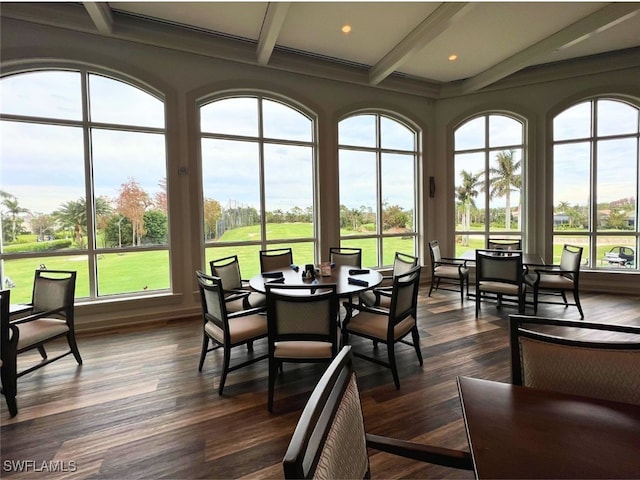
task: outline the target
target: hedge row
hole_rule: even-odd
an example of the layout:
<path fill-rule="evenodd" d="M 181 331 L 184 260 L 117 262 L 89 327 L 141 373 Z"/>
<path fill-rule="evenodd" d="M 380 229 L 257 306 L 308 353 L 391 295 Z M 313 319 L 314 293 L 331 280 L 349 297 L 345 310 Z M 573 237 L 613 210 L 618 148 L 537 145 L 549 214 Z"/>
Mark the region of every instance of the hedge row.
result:
<path fill-rule="evenodd" d="M 36 252 L 40 252 L 63 249 L 71 247 L 72 243 L 72 239 L 62 239 L 56 240 L 30 243 L 24 244 L 17 244 L 5 245 L 3 249 L 3 253 L 13 253 Z"/>

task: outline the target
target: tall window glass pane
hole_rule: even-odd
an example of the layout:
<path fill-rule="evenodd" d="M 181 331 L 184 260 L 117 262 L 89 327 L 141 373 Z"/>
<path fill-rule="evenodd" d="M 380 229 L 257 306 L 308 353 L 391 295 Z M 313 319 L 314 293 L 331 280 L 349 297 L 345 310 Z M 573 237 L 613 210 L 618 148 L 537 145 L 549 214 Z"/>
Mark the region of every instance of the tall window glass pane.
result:
<path fill-rule="evenodd" d="M 344 150 L 340 154 L 340 214 L 341 236 L 346 237 L 354 235 L 360 235 L 376 231 L 377 213 L 377 204 L 376 187 L 377 183 L 376 156 L 374 152 L 368 152 Z"/>
<path fill-rule="evenodd" d="M 363 249 L 363 266 L 373 267 L 392 265 L 396 250 L 415 255 L 417 234 L 415 225 L 417 146 L 417 132 L 398 120 L 386 115 L 366 113 L 348 117 L 339 122 L 339 158 L 341 246 L 353 245 Z"/>
<path fill-rule="evenodd" d="M 264 146 L 265 168 L 265 204 L 267 215 L 267 222 L 270 226 L 267 230 L 267 240 L 303 237 L 309 238 L 313 237 L 313 174 L 313 151 L 312 147 L 276 145 L 268 144 Z"/>
<path fill-rule="evenodd" d="M 227 256 L 236 250 L 249 253 L 240 258 L 241 271 L 250 276 L 259 272 L 258 250 L 276 248 L 280 245 L 294 248 L 294 258 L 301 263 L 314 261 L 316 240 L 315 225 L 315 157 L 314 122 L 308 115 L 282 101 L 258 95 L 214 99 L 200 106 L 203 207 L 203 229 L 207 261 Z"/>
<path fill-rule="evenodd" d="M 524 124 L 515 118 L 502 114 L 489 114 L 475 117 L 461 124 L 454 132 L 455 145 L 454 172 L 456 255 L 460 255 L 467 251 L 486 247 L 489 237 L 522 239 L 523 212 L 522 197 L 525 146 Z"/>
<path fill-rule="evenodd" d="M 560 251 L 564 243 L 582 244 L 585 248 L 583 255 L 585 267 L 598 269 L 637 270 L 637 255 L 640 236 L 637 201 L 639 189 L 638 173 L 640 166 L 640 155 L 638 147 L 640 141 L 639 108 L 627 102 L 609 98 L 596 98 L 573 106 L 557 115 L 554 121 L 554 229 L 554 252 Z M 583 126 L 579 131 L 573 128 L 573 123 Z"/>

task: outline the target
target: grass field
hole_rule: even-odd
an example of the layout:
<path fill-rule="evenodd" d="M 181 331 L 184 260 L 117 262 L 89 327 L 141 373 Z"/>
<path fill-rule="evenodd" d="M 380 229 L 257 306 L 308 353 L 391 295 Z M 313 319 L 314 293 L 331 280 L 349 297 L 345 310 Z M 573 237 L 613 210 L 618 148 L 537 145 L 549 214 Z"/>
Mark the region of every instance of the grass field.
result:
<path fill-rule="evenodd" d="M 97 264 L 98 294 L 102 296 L 170 289 L 169 251 L 153 251 L 143 252 L 127 251 L 99 255 Z M 16 285 L 12 289 L 12 303 L 23 303 L 31 300 L 34 270 L 43 264 L 48 269 L 77 270 L 76 298 L 89 297 L 88 256 L 70 254 L 69 256 L 41 257 L 33 259 L 4 260 L 4 277 L 8 277 Z M 259 245 L 243 246 L 224 246 L 225 242 L 257 241 L 260 237 L 259 225 L 228 230 L 215 246 L 205 248 L 206 271 L 209 271 L 209 260 L 238 254 L 243 279 L 259 273 Z M 269 248 L 292 247 L 294 262 L 300 265 L 314 262 L 314 246 L 312 241 L 292 242 L 286 240 L 312 238 L 313 232 L 311 224 L 293 223 L 289 224 L 268 224 L 266 233 L 267 239 L 282 239 L 282 243 L 269 245 Z M 363 249 L 363 267 L 378 266 L 377 239 L 348 239 L 352 231 L 344 230 L 340 234 L 345 237 L 340 244 L 344 247 L 358 247 Z M 383 240 L 383 266 L 392 265 L 395 251 L 414 254 L 413 237 L 390 237 Z M 471 236 L 468 246 L 456 245 L 456 256 L 461 255 L 464 251 L 484 247 L 484 238 Z M 563 242 L 573 239 L 567 239 L 554 245 L 554 264 L 559 262 Z M 598 246 L 597 258 L 602 259 L 611 245 Z"/>

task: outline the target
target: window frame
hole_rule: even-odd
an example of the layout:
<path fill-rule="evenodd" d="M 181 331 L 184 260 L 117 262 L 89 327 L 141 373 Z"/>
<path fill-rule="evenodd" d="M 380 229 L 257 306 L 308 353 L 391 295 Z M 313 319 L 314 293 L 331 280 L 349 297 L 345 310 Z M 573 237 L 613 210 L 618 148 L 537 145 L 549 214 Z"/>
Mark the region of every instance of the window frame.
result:
<path fill-rule="evenodd" d="M 14 122 L 55 126 L 68 126 L 80 128 L 82 132 L 84 180 L 84 198 L 92 201 L 85 201 L 87 213 L 86 233 L 87 237 L 86 248 L 75 248 L 71 251 L 66 250 L 60 251 L 0 253 L 0 276 L 4 285 L 5 275 L 4 260 L 14 260 L 32 258 L 66 257 L 70 255 L 79 255 L 86 256 L 89 296 L 79 298 L 76 290 L 76 302 L 84 303 L 114 299 L 138 298 L 173 292 L 174 284 L 171 266 L 171 220 L 168 189 L 169 163 L 167 105 L 167 97 L 159 90 L 140 80 L 122 73 L 92 65 L 47 63 L 3 72 L 0 79 L 11 76 L 39 72 L 72 72 L 80 74 L 81 120 L 62 119 L 54 117 L 22 115 L 0 112 L 0 120 Z M 167 244 L 157 245 L 110 247 L 99 247 L 97 240 L 95 202 L 95 187 L 93 175 L 92 133 L 93 129 L 139 133 L 162 134 L 165 151 L 164 166 L 167 185 Z M 90 120 L 89 75 L 101 76 L 133 87 L 153 97 L 162 102 L 164 118 L 164 127 L 157 127 L 99 122 Z M 151 251 L 167 251 L 168 284 L 167 288 L 112 294 L 98 294 L 98 256 L 106 254 L 138 253 Z"/>
<path fill-rule="evenodd" d="M 638 99 L 612 94 L 599 94 L 575 100 L 554 111 L 550 118 L 550 157 L 553 185 L 551 196 L 552 217 L 546 220 L 550 223 L 551 240 L 552 248 L 555 244 L 555 239 L 565 237 L 584 238 L 585 249 L 583 253 L 581 269 L 590 270 L 601 272 L 608 271 L 614 271 L 618 273 L 632 273 L 638 271 L 638 254 L 640 250 L 640 208 L 638 204 L 640 193 L 640 103 Z M 599 154 L 598 143 L 623 139 L 634 139 L 636 146 L 637 163 L 636 168 L 635 209 L 634 216 L 636 229 L 627 231 L 606 231 L 599 228 L 599 211 L 597 194 L 598 188 L 598 160 Z M 587 143 L 589 152 L 589 182 L 588 186 L 589 196 L 587 203 L 588 227 L 583 231 L 564 232 L 556 229 L 555 213 L 556 205 L 555 191 L 556 147 L 577 143 Z M 610 101 L 623 103 L 636 109 L 636 116 L 637 128 L 636 132 L 598 135 L 598 103 L 602 101 Z M 603 264 L 603 257 L 598 255 L 598 237 L 634 237 L 635 263 L 631 268 L 627 266 L 623 268 L 614 264 Z M 589 103 L 589 134 L 585 136 L 580 136 L 555 140 L 555 119 L 568 110 L 586 103 Z M 554 263 L 560 260 L 554 254 Z"/>
<path fill-rule="evenodd" d="M 208 251 L 221 250 L 220 254 L 213 254 L 211 258 L 221 258 L 238 247 L 256 247 L 260 249 L 279 248 L 285 244 L 291 244 L 295 251 L 295 244 L 312 243 L 313 262 L 318 263 L 319 233 L 319 182 L 318 147 L 318 117 L 311 109 L 291 99 L 272 92 L 259 90 L 243 90 L 219 92 L 203 96 L 196 100 L 196 118 L 197 126 L 199 179 L 198 180 L 200 212 L 199 217 L 199 225 L 203 256 L 208 269 Z M 259 213 L 260 219 L 260 239 L 221 242 L 205 239 L 204 224 L 204 204 L 205 194 L 203 180 L 203 139 L 250 142 L 258 144 L 258 179 L 260 187 L 259 199 L 260 205 Z M 271 145 L 300 146 L 311 148 L 312 164 L 311 168 L 312 178 L 312 236 L 288 238 L 267 238 L 266 182 L 265 167 L 265 148 L 266 144 Z M 209 132 L 202 132 L 200 109 L 215 102 L 235 98 L 250 98 L 258 100 L 258 131 L 256 136 Z M 264 127 L 263 100 L 279 103 L 308 118 L 311 123 L 311 140 L 307 141 L 265 137 Z M 241 263 L 242 270 L 248 270 Z"/>
<path fill-rule="evenodd" d="M 385 264 L 384 240 L 392 238 L 413 237 L 413 251 L 410 255 L 418 256 L 420 233 L 419 227 L 420 209 L 420 171 L 422 131 L 415 125 L 396 113 L 377 109 L 364 109 L 345 114 L 338 121 L 336 126 L 338 130 L 338 179 L 340 175 L 340 152 L 344 150 L 349 151 L 370 153 L 375 155 L 376 169 L 376 232 L 357 234 L 347 236 L 340 234 L 340 242 L 355 240 L 375 240 L 377 248 L 377 265 L 367 265 L 376 268 L 385 268 L 393 265 L 393 255 L 387 255 L 391 262 Z M 413 157 L 413 173 L 413 215 L 411 232 L 385 233 L 383 227 L 383 207 L 384 203 L 383 192 L 383 180 L 382 165 L 383 157 L 388 154 L 396 154 Z M 362 115 L 375 115 L 375 147 L 368 146 L 348 145 L 340 143 L 339 132 L 341 122 Z M 398 123 L 413 133 L 413 150 L 408 150 L 393 148 L 385 148 L 381 146 L 382 132 L 382 118 Z M 338 203 L 340 209 L 342 203 L 342 198 Z M 340 211 L 338 211 L 338 220 L 340 220 Z"/>
<path fill-rule="evenodd" d="M 491 110 L 473 114 L 464 118 L 453 127 L 451 132 L 453 151 L 453 168 L 452 187 L 454 219 L 454 247 L 455 255 L 459 256 L 471 247 L 459 245 L 457 240 L 458 236 L 483 237 L 483 244 L 481 248 L 486 248 L 489 238 L 502 238 L 520 240 L 524 250 L 527 240 L 528 211 L 527 207 L 528 187 L 528 153 L 529 146 L 527 133 L 528 129 L 528 122 L 525 118 L 511 111 Z M 490 188 L 490 173 L 492 158 L 498 153 L 508 150 L 512 151 L 518 149 L 522 151 L 520 170 L 520 211 L 519 228 L 514 229 L 491 230 L 491 205 Z M 481 209 L 485 210 L 483 230 L 463 230 L 457 228 L 458 205 L 456 180 L 456 157 L 461 154 L 472 154 L 478 153 L 483 154 L 484 167 L 482 174 L 484 189 L 480 186 L 480 196 L 484 197 Z M 491 146 L 491 139 L 490 120 L 492 116 L 504 117 L 517 122 L 521 125 L 522 133 L 522 143 L 496 146 Z M 483 147 L 456 149 L 455 135 L 458 129 L 479 118 L 483 119 L 484 126 Z"/>

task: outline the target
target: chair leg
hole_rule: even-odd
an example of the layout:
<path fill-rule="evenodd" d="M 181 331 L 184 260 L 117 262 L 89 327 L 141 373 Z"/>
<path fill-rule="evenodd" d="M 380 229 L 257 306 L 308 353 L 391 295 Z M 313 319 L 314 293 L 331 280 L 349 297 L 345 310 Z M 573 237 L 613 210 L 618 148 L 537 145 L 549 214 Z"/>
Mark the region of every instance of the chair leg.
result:
<path fill-rule="evenodd" d="M 223 363 L 223 367 L 219 386 L 218 393 L 220 395 L 222 395 L 224 386 L 226 381 L 230 360 L 230 348 L 226 345 L 224 346 Z"/>
<path fill-rule="evenodd" d="M 198 371 L 202 371 L 203 366 L 208 349 L 209 337 L 208 338 L 206 334 L 203 334 L 203 341 Z"/>
<path fill-rule="evenodd" d="M 533 296 L 534 308 L 534 315 L 537 315 L 538 303 L 538 288 L 534 288 Z"/>
<path fill-rule="evenodd" d="M 519 295 L 518 300 L 518 313 L 520 314 L 524 314 L 525 312 L 526 298 L 524 293 L 521 295 Z"/>
<path fill-rule="evenodd" d="M 392 344 L 387 344 L 388 356 L 390 369 L 391 369 L 396 389 L 400 390 L 400 384 L 396 361 L 395 356 L 395 347 L 394 343 L 390 343 Z"/>
<path fill-rule="evenodd" d="M 436 280 L 436 279 L 437 278 L 432 276 L 430 287 L 428 295 L 430 298 Z"/>
<path fill-rule="evenodd" d="M 0 367 L 1 371 L 2 392 L 5 397 L 6 401 L 11 417 L 14 417 L 18 412 L 16 399 L 17 389 L 17 365 L 14 359 L 11 359 L 6 362 Z"/>
<path fill-rule="evenodd" d="M 37 348 L 42 358 L 45 359 L 47 358 L 47 354 L 45 350 L 44 346 L 41 345 L 37 347 Z"/>
<path fill-rule="evenodd" d="M 68 342 L 72 353 L 73 353 L 74 357 L 79 365 L 82 365 L 82 359 L 79 352 L 74 334 L 70 333 L 67 337 Z"/>
<path fill-rule="evenodd" d="M 564 290 L 563 289 L 560 293 L 565 305 L 565 307 L 568 307 L 568 301 Z"/>
<path fill-rule="evenodd" d="M 475 302 L 476 300 L 475 307 L 475 318 L 478 318 L 479 314 L 481 298 L 481 292 L 476 286 L 476 295 Z"/>
<path fill-rule="evenodd" d="M 581 317 L 581 319 L 584 319 L 584 314 L 580 303 L 578 290 L 576 289 L 575 288 L 573 293 L 575 302 Z"/>
<path fill-rule="evenodd" d="M 249 341 L 248 343 L 247 341 L 247 351 L 249 352 L 253 352 L 254 348 L 253 350 L 253 341 Z"/>
<path fill-rule="evenodd" d="M 414 347 L 416 351 L 417 356 L 419 360 L 419 363 L 422 367 L 423 363 L 423 360 L 420 348 L 420 342 L 419 333 L 416 325 L 411 331 Z"/>
<path fill-rule="evenodd" d="M 273 413 L 273 402 L 274 396 L 275 380 L 277 375 L 279 363 L 281 363 L 272 358 L 269 358 L 269 367 L 268 390 L 268 411 Z"/>
<path fill-rule="evenodd" d="M 15 395 L 10 395 L 6 393 L 5 392 L 5 396 L 7 404 L 10 414 L 11 418 L 16 416 L 18 412 L 16 399 Z"/>
<path fill-rule="evenodd" d="M 460 280 L 460 290 L 461 304 L 465 303 L 464 302 L 464 277 L 461 277 Z"/>

